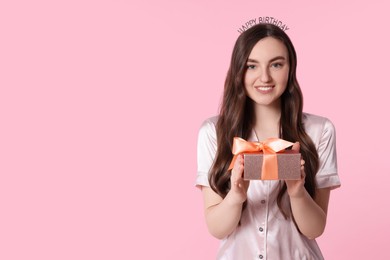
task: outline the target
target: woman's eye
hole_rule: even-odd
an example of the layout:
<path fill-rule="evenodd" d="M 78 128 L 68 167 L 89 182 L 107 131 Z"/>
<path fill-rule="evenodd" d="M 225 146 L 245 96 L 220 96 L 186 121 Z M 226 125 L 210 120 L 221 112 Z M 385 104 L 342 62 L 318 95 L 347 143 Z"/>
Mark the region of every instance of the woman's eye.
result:
<path fill-rule="evenodd" d="M 274 63 L 270 65 L 274 68 L 280 68 L 284 65 L 281 63 Z"/>
<path fill-rule="evenodd" d="M 256 65 L 247 65 L 247 69 L 255 69 L 256 67 Z"/>

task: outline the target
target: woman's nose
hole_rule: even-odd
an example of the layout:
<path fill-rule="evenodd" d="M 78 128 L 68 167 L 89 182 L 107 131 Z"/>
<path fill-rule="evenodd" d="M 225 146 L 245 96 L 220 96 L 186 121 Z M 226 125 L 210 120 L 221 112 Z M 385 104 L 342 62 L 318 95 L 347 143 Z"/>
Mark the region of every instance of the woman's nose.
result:
<path fill-rule="evenodd" d="M 262 69 L 260 73 L 259 79 L 261 80 L 259 81 L 266 83 L 270 81 L 271 79 L 271 77 L 269 73 L 268 69 Z"/>

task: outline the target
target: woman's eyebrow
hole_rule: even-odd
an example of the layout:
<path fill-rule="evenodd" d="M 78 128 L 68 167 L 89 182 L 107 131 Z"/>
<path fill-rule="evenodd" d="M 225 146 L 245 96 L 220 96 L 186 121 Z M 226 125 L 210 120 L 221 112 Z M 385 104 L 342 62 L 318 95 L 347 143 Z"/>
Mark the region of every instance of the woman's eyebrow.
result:
<path fill-rule="evenodd" d="M 277 56 L 273 58 L 269 61 L 272 62 L 273 62 L 273 61 L 281 59 L 281 60 L 285 60 L 287 59 L 283 56 Z"/>
<path fill-rule="evenodd" d="M 283 56 L 277 56 L 273 58 L 268 62 L 273 62 L 273 61 L 281 59 L 281 60 L 285 60 L 287 59 Z M 247 62 L 258 63 L 259 63 L 258 61 L 254 59 L 248 58 Z"/>

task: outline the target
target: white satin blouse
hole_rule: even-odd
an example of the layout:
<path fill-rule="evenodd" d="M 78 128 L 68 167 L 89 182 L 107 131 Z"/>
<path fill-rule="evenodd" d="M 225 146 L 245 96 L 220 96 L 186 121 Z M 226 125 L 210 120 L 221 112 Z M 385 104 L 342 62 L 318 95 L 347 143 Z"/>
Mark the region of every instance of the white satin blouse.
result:
<path fill-rule="evenodd" d="M 243 212 L 241 218 L 241 224 L 227 237 L 222 240 L 216 259 L 221 260 L 256 260 L 260 259 L 277 260 L 287 260 L 324 259 L 315 240 L 310 240 L 299 233 L 291 218 L 285 219 L 278 208 L 276 200 L 279 189 L 280 181 L 259 181 L 251 181 L 247 194 L 247 207 Z M 319 156 L 320 164 L 316 179 L 318 189 L 325 188 L 335 189 L 341 185 L 337 171 L 336 144 L 334 125 L 326 118 L 310 114 L 304 113 L 303 122 L 307 133 L 315 144 Z M 217 143 L 215 126 L 218 118 L 213 117 L 206 120 L 201 126 L 198 137 L 197 156 L 198 168 L 196 182 L 196 186 L 209 186 L 208 174 L 214 159 L 217 147 Z M 289 201 L 285 193 L 283 204 L 287 210 Z M 253 131 L 248 141 L 258 141 Z"/>

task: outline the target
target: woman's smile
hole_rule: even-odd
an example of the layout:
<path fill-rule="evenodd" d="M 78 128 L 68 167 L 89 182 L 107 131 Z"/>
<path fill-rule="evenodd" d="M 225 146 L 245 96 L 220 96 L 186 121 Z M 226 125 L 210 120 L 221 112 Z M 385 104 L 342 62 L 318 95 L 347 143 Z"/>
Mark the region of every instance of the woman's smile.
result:
<path fill-rule="evenodd" d="M 273 88 L 274 90 L 275 85 L 265 85 L 263 86 L 255 86 L 255 89 L 259 92 L 263 94 L 267 94 L 271 92 L 272 92 Z"/>

